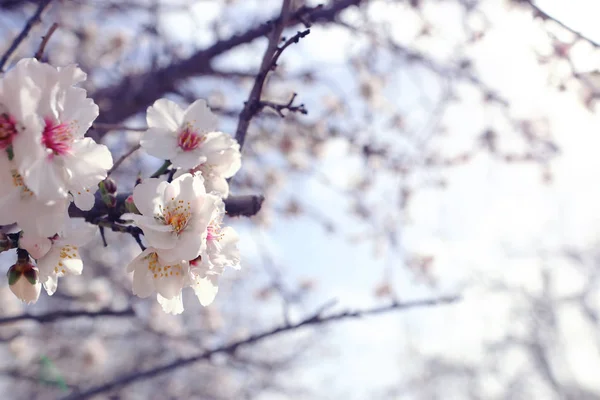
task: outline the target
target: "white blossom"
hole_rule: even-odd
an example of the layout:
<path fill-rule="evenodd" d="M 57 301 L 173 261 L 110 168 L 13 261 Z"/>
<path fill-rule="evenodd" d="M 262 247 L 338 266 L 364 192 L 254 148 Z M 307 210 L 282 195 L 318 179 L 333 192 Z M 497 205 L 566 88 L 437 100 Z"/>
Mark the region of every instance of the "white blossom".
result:
<path fill-rule="evenodd" d="M 23 179 L 12 162 L 8 160 L 6 152 L 0 151 L 0 225 L 5 225 L 17 223 L 21 229 L 42 237 L 50 237 L 63 229 L 65 222 L 68 217 L 69 200 L 65 199 L 48 204 L 38 198 L 25 184 Z"/>
<path fill-rule="evenodd" d="M 165 99 L 160 99 L 147 109 L 147 123 L 149 128 L 143 137 L 140 143 L 148 154 L 170 161 L 174 167 L 188 170 L 206 163 L 205 170 L 212 170 L 215 175 L 226 178 L 232 176 L 240 168 L 239 146 L 237 142 L 227 134 L 217 131 L 217 118 L 211 111 L 204 100 L 197 100 L 184 110 L 171 100 Z"/>
<path fill-rule="evenodd" d="M 138 227 L 142 229 L 145 237 L 150 246 L 155 248 L 159 256 L 167 262 L 177 262 L 181 260 L 192 260 L 199 256 L 206 246 L 207 227 L 209 223 L 214 205 L 212 197 L 206 194 L 201 176 L 185 174 L 175 179 L 171 183 L 154 178 L 145 181 L 135 187 L 133 194 L 134 203 L 142 215 L 130 214 L 124 214 L 121 218 L 133 220 Z"/>
<path fill-rule="evenodd" d="M 183 305 L 181 301 L 181 291 L 188 284 L 189 265 L 186 261 L 182 261 L 174 263 L 166 263 L 164 260 L 160 259 L 156 249 L 150 247 L 145 250 L 130 263 L 127 268 L 127 272 L 133 272 L 133 293 L 139 297 L 145 298 L 157 292 L 157 299 L 165 312 L 173 314 L 180 314 L 183 310 Z"/>
<path fill-rule="evenodd" d="M 96 227 L 79 218 L 70 219 L 64 231 L 49 238 L 36 236 L 24 231 L 22 236 L 19 241 L 20 247 L 28 251 L 31 256 L 35 259 L 39 270 L 39 278 L 49 296 L 53 295 L 57 288 L 58 278 L 67 275 L 78 275 L 82 274 L 83 264 L 79 251 L 79 247 L 84 245 L 90 241 L 95 233 Z"/>
<path fill-rule="evenodd" d="M 190 262 L 191 266 L 192 287 L 201 304 L 206 306 L 212 303 L 218 291 L 218 278 L 223 272 L 226 267 L 231 267 L 235 269 L 240 269 L 240 255 L 237 245 L 239 238 L 234 229 L 230 227 L 221 227 L 222 222 L 225 211 L 225 207 L 223 202 L 220 198 L 213 196 L 214 205 L 210 223 L 207 228 L 207 233 L 206 238 L 207 244 L 206 249 L 198 259 Z"/>
<path fill-rule="evenodd" d="M 112 157 L 107 147 L 96 143 L 90 138 L 83 137 L 98 114 L 98 107 L 87 95 L 85 90 L 72 86 L 86 79 L 85 73 L 75 66 L 56 68 L 33 59 L 23 59 L 3 77 L 0 92 L 0 108 L 5 109 L 0 126 L 0 139 L 10 136 L 7 132 L 15 131 L 10 140 L 17 169 L 29 189 L 41 200 L 47 203 L 51 203 L 72 197 L 79 208 L 86 210 L 93 206 L 93 193 L 98 182 L 105 178 L 107 170 L 112 166 Z"/>

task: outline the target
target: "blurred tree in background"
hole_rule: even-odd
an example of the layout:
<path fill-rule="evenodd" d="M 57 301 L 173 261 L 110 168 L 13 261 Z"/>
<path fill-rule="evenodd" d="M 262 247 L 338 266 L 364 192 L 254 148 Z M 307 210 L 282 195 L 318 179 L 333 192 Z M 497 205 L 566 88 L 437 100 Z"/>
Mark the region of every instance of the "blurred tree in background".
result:
<path fill-rule="evenodd" d="M 575 364 L 598 366 L 598 360 L 570 358 L 571 347 L 581 353 L 577 334 L 593 341 L 587 351 L 599 353 L 596 253 L 587 241 L 560 239 L 527 241 L 519 224 L 544 225 L 525 212 L 540 207 L 523 187 L 545 190 L 555 184 L 555 162 L 565 151 L 576 151 L 560 134 L 597 121 L 600 32 L 592 32 L 590 1 L 578 0 L 579 14 L 562 15 L 532 0 L 331 0 L 325 2 L 265 0 L 0 0 L 0 55 L 8 49 L 29 21 L 35 25 L 9 62 L 34 55 L 51 24 L 59 24 L 45 48 L 44 61 L 57 66 L 76 63 L 89 75 L 84 87 L 100 108 L 100 116 L 88 134 L 111 149 L 114 159 L 127 156 L 112 175 L 121 193 L 131 192 L 139 173 L 146 177 L 161 164 L 137 149 L 148 106 L 163 96 L 185 105 L 203 97 L 220 119 L 220 128 L 244 142 L 241 171 L 231 180 L 231 194 L 265 197 L 257 215 L 229 219 L 241 234 L 242 273 L 224 276 L 217 301 L 206 309 L 187 301 L 184 315 L 165 316 L 155 302 L 133 297 L 125 267 L 139 249 L 131 236 L 106 231 L 107 248 L 99 238 L 87 246 L 83 276 L 63 279 L 56 294 L 26 308 L 4 286 L 0 288 L 0 383 L 10 399 L 52 398 L 169 399 L 383 398 L 600 399 L 600 388 L 579 377 Z M 365 370 L 382 368 L 377 360 L 341 357 L 354 346 L 347 333 L 362 324 L 372 326 L 375 316 L 350 322 L 328 335 L 324 320 L 353 318 L 344 310 L 391 311 L 395 322 L 409 306 L 417 307 L 404 322 L 419 325 L 427 313 L 430 322 L 420 328 L 442 351 L 425 351 L 415 342 L 404 353 L 386 336 L 369 338 L 390 347 L 388 357 L 398 360 L 390 385 L 367 384 L 343 363 L 366 363 Z M 474 218 L 496 233 L 497 219 L 515 226 L 505 237 L 512 258 L 521 257 L 516 279 L 505 279 L 508 262 L 471 271 L 494 254 L 453 232 L 456 227 L 471 230 Z M 481 339 L 471 360 L 453 350 L 443 331 L 456 323 L 468 341 L 472 326 L 487 325 L 496 332 Z M 563 307 L 576 312 L 582 328 L 564 333 Z M 495 182 L 503 176 L 501 207 L 480 182 Z M 581 284 L 574 289 L 559 289 L 563 273 L 576 274 Z M 435 202 L 446 190 L 453 190 L 453 200 L 439 208 Z M 543 226 L 537 238 L 563 229 Z M 343 282 L 350 281 L 363 291 L 348 293 Z M 45 9 L 40 21 L 29 20 L 42 5 Z M 460 311 L 462 317 L 441 317 L 449 309 Z M 525 182 L 511 187 L 512 176 L 527 177 Z M 523 247 L 536 255 L 515 256 Z M 533 277 L 525 284 L 521 268 Z M 454 175 L 470 172 L 457 184 Z M 560 213 L 547 203 L 549 216 Z M 460 304 L 446 305 L 461 296 Z M 315 378 L 322 374 L 335 382 Z"/>

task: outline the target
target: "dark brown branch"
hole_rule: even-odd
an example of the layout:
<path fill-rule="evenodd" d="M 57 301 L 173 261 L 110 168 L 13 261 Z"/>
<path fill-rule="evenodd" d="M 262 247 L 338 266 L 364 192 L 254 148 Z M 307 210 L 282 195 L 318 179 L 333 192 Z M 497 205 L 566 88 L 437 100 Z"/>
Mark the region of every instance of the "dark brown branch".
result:
<path fill-rule="evenodd" d="M 45 48 L 51 37 L 57 29 L 59 26 L 59 24 L 54 22 L 47 32 L 42 38 L 42 40 L 38 49 L 36 53 L 35 54 L 35 58 L 39 61 L 42 59 Z"/>
<path fill-rule="evenodd" d="M 6 64 L 11 56 L 17 49 L 19 45 L 23 42 L 35 25 L 41 22 L 41 16 L 42 14 L 50 4 L 52 0 L 43 0 L 39 5 L 36 11 L 32 16 L 27 22 L 23 29 L 20 33 L 13 41 L 11 45 L 8 49 L 3 55 L 0 59 L 0 71 L 3 71 Z"/>
<path fill-rule="evenodd" d="M 12 323 L 25 320 L 31 320 L 40 323 L 54 322 L 58 320 L 85 317 L 89 318 L 110 317 L 127 317 L 136 315 L 132 307 L 122 310 L 118 310 L 104 309 L 99 311 L 93 312 L 82 310 L 67 310 L 50 312 L 45 314 L 39 314 L 37 315 L 26 313 L 14 316 L 0 318 L 0 325 Z"/>
<path fill-rule="evenodd" d="M 291 0 L 283 0 L 279 19 L 275 24 L 269 38 L 268 44 L 262 59 L 261 65 L 247 100 L 239 117 L 235 138 L 242 149 L 245 142 L 245 138 L 252 118 L 260 111 L 260 100 L 265 81 L 269 72 L 275 68 L 277 54 L 281 54 L 283 50 L 279 51 L 279 44 L 282 33 L 290 16 Z"/>
<path fill-rule="evenodd" d="M 118 194 L 116 200 L 116 206 L 111 210 L 102 200 L 99 191 L 96 194 L 96 200 L 93 208 L 88 211 L 83 211 L 79 209 L 73 204 L 69 207 L 69 216 L 73 218 L 84 218 L 89 221 L 98 220 L 109 213 L 113 216 L 119 216 L 126 212 L 125 201 L 132 193 L 126 193 Z M 244 195 L 242 196 L 231 196 L 224 200 L 225 204 L 225 208 L 228 216 L 234 217 L 239 216 L 252 216 L 258 213 L 261 209 L 264 197 L 260 195 Z"/>
<path fill-rule="evenodd" d="M 271 32 L 273 23 L 277 23 L 278 19 L 261 24 L 246 31 L 215 43 L 211 46 L 197 52 L 188 58 L 163 68 L 149 71 L 141 74 L 124 77 L 120 82 L 115 85 L 98 90 L 91 96 L 102 109 L 97 123 L 119 123 L 131 116 L 144 110 L 157 99 L 162 97 L 167 93 L 175 92 L 177 83 L 190 77 L 210 74 L 212 70 L 211 63 L 217 57 L 241 45 L 249 43 Z M 334 21 L 342 11 L 352 6 L 360 4 L 366 0 L 336 0 L 331 2 L 325 7 L 303 7 L 293 12 L 285 27 L 292 27 L 299 24 L 316 23 L 325 23 Z M 104 132 L 93 132 L 91 136 L 95 139 L 102 137 Z"/>
<path fill-rule="evenodd" d="M 558 19 L 553 17 L 545 12 L 535 4 L 533 0 L 520 0 L 520 1 L 529 5 L 534 11 L 535 15 L 545 20 L 550 20 L 554 22 L 573 34 L 578 38 L 582 40 L 586 41 L 595 47 L 600 49 L 600 43 L 595 41 L 584 35 L 580 32 L 567 25 Z"/>
<path fill-rule="evenodd" d="M 297 105 L 292 105 L 297 95 L 295 92 L 287 104 L 281 104 L 269 101 L 260 101 L 260 108 L 269 108 L 276 112 L 281 118 L 285 117 L 283 111 L 287 111 L 293 113 L 299 113 L 304 115 L 308 114 L 308 112 L 303 104 Z"/>
<path fill-rule="evenodd" d="M 167 364 L 121 377 L 107 383 L 88 390 L 67 396 L 62 400 L 83 400 L 136 382 L 154 377 L 192 364 L 202 360 L 208 360 L 216 353 L 233 354 L 239 348 L 253 344 L 278 335 L 306 327 L 323 325 L 332 322 L 388 313 L 392 311 L 405 310 L 422 307 L 428 307 L 456 303 L 460 298 L 456 296 L 450 296 L 424 300 L 401 303 L 395 302 L 389 305 L 365 310 L 353 311 L 345 311 L 324 316 L 327 307 L 321 307 L 317 312 L 294 324 L 285 324 L 264 332 L 251 335 L 245 338 L 226 345 L 203 351 L 199 354 L 191 357 L 181 358 Z"/>

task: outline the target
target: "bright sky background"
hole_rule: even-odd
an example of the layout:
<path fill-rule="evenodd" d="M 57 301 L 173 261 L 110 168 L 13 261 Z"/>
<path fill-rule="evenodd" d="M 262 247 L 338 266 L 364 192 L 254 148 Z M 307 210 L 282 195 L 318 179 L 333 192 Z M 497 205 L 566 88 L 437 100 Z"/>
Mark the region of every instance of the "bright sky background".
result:
<path fill-rule="evenodd" d="M 542 269 L 546 268 L 561 281 L 555 290 L 564 295 L 582 284 L 583 277 L 565 263 L 560 264 L 551 256 L 565 244 L 581 249 L 597 244 L 600 223 L 600 186 L 594 184 L 600 171 L 598 118 L 582 108 L 574 94 L 549 92 L 533 51 L 545 39 L 539 20 L 533 21 L 530 14 L 507 13 L 502 1 L 490 0 L 484 5 L 494 26 L 485 39 L 471 50 L 482 78 L 511 102 L 515 116 L 547 118 L 562 152 L 552 166 L 555 179 L 551 186 L 542 184 L 540 167 L 501 164 L 482 154 L 464 167 L 455 167 L 446 174 L 449 184 L 445 190 L 425 189 L 417 193 L 410 210 L 411 222 L 401 230 L 406 250 L 435 254 L 434 273 L 440 283 L 439 293 L 463 292 L 464 300 L 458 305 L 395 314 L 337 325 L 324 339 L 336 355 L 320 360 L 289 379 L 295 383 L 303 382 L 310 387 L 323 388 L 322 398 L 363 399 L 419 371 L 418 354 L 441 356 L 463 362 L 478 362 L 484 358 L 484 343 L 506 334 L 514 317 L 509 311 L 520 299 L 490 291 L 490 283 L 501 282 L 535 292 L 540 289 Z M 269 246 L 292 280 L 315 277 L 319 284 L 313 299 L 315 307 L 335 297 L 342 308 L 374 305 L 373 288 L 382 280 L 384 268 L 392 266 L 394 286 L 401 299 L 421 298 L 434 293 L 416 280 L 396 262 L 397 255 L 391 252 L 375 258 L 372 242 L 354 245 L 337 235 L 331 236 L 307 219 L 278 221 L 265 233 Z M 309 39 L 286 52 L 286 66 L 301 69 L 305 65 L 326 65 L 338 87 L 345 88 L 343 66 L 351 40 L 340 30 L 314 27 Z M 588 327 L 574 310 L 561 310 L 561 323 L 569 344 L 566 352 L 570 371 L 565 376 L 581 385 L 600 391 L 597 375 L 600 359 Z M 482 111 L 477 98 L 465 91 L 461 107 L 451 107 L 442 120 L 453 134 L 443 148 L 451 152 L 484 130 L 488 121 L 497 118 Z M 540 7 L 593 39 L 600 40 L 596 17 L 600 12 L 600 2 L 589 0 L 538 1 Z M 314 204 L 351 232 L 353 220 L 339 210 L 339 196 L 315 179 L 293 180 L 293 188 L 304 193 L 306 203 Z M 339 183 L 351 180 L 354 165 L 348 158 L 343 141 L 333 141 L 319 170 Z M 456 11 L 440 3 L 427 10 L 436 27 L 453 37 Z M 418 27 L 409 20 L 396 21 L 393 32 L 401 42 L 410 38 Z M 373 8 L 372 13 L 388 19 L 405 6 L 399 3 Z M 599 60 L 588 57 L 584 47 L 575 61 L 584 68 L 597 69 Z M 187 29 L 175 15 L 180 40 L 188 39 L 193 28 Z M 250 54 L 228 56 L 225 62 L 248 64 Z M 441 58 L 452 52 L 444 43 L 430 44 Z M 219 11 L 201 5 L 197 17 L 212 18 Z M 254 254 L 253 242 L 242 240 L 243 254 Z M 499 382 L 489 384 L 490 396 L 497 389 Z M 254 12 L 256 1 L 242 3 Z M 208 43 L 213 38 L 199 38 L 199 44 Z M 276 11 L 266 8 L 264 18 Z M 264 400 L 280 398 L 266 394 Z"/>
<path fill-rule="evenodd" d="M 424 189 L 416 193 L 410 209 L 411 222 L 402 228 L 402 244 L 407 250 L 435 254 L 434 273 L 440 284 L 436 292 L 420 283 L 398 262 L 399 256 L 390 250 L 376 258 L 372 241 L 353 245 L 340 235 L 330 235 L 309 219 L 276 221 L 263 237 L 290 280 L 312 277 L 319 282 L 311 301 L 315 308 L 335 297 L 339 308 L 367 308 L 378 303 L 372 291 L 383 279 L 386 268 L 392 267 L 394 287 L 402 300 L 459 292 L 465 296 L 460 304 L 393 314 L 335 325 L 324 339 L 332 354 L 300 369 L 301 373 L 288 378 L 296 385 L 301 382 L 321 393 L 323 399 L 372 399 L 374 393 L 420 372 L 419 355 L 440 356 L 458 361 L 477 362 L 485 357 L 484 344 L 515 328 L 510 308 L 519 304 L 520 298 L 490 290 L 491 283 L 501 282 L 535 292 L 539 290 L 544 269 L 557 278 L 556 293 L 566 296 L 585 283 L 583 275 L 555 256 L 564 245 L 583 250 L 597 245 L 600 231 L 600 185 L 595 184 L 600 173 L 599 117 L 582 108 L 574 93 L 549 92 L 531 48 L 539 45 L 544 36 L 530 14 L 507 13 L 500 0 L 487 0 L 485 8 L 495 27 L 471 52 L 482 78 L 511 101 L 514 115 L 547 117 L 562 154 L 551 164 L 555 182 L 549 186 L 541 184 L 541 171 L 537 166 L 504 165 L 482 155 L 466 165 L 449 170 L 447 189 Z M 567 367 L 561 376 L 600 393 L 599 369 L 600 354 L 590 329 L 575 310 L 559 310 Z M 306 64 L 327 66 L 338 87 L 344 87 L 342 66 L 351 41 L 338 30 L 315 26 L 307 41 L 285 51 L 286 66 L 301 69 Z M 443 148 L 451 152 L 483 131 L 487 120 L 496 118 L 482 111 L 477 99 L 466 90 L 462 107 L 451 107 L 442 120 L 453 135 Z M 540 7 L 591 38 L 600 41 L 598 23 L 600 2 L 593 0 L 538 0 Z M 342 231 L 354 232 L 353 221 L 341 208 L 339 195 L 311 177 L 293 180 L 293 188 L 302 192 L 306 203 L 316 205 L 342 226 Z M 356 166 L 348 157 L 342 140 L 331 142 L 319 171 L 339 182 L 349 181 Z M 199 47 L 212 42 L 212 36 L 197 36 L 188 16 L 165 16 L 165 25 L 178 27 L 168 32 L 183 42 L 194 36 Z M 243 26 L 253 23 L 244 19 L 246 6 L 254 15 L 261 9 L 256 21 L 271 17 L 278 7 L 257 7 L 259 0 L 238 1 L 233 8 Z M 449 37 L 453 37 L 453 10 L 441 4 L 427 10 Z M 262 48 L 255 47 L 225 59 L 245 67 L 260 60 Z M 200 1 L 194 16 L 200 25 L 220 14 L 220 7 Z M 392 26 L 400 42 L 414 34 L 415 26 L 410 20 L 401 20 Z M 251 258 L 257 253 L 254 242 L 243 238 L 252 231 L 241 232 L 242 255 Z M 576 62 L 590 69 L 598 68 L 600 60 L 587 57 L 583 47 Z M 387 19 L 405 5 L 397 4 L 372 10 Z M 432 44 L 442 57 L 451 50 L 441 44 Z M 266 394 L 260 400 L 274 400 L 282 397 Z M 220 292 L 217 301 L 226 301 L 226 293 Z M 489 384 L 491 395 L 499 382 Z M 414 399 L 409 393 L 399 399 Z M 600 295 L 595 304 L 600 308 Z"/>

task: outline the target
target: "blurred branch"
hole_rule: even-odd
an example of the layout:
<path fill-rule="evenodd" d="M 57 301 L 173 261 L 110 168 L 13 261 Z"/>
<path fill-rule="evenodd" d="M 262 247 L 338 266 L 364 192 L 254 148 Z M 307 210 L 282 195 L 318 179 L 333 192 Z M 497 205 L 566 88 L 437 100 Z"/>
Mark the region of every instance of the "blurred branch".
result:
<path fill-rule="evenodd" d="M 249 43 L 271 32 L 273 25 L 278 23 L 279 17 L 245 31 L 216 42 L 212 45 L 197 52 L 188 58 L 159 69 L 154 69 L 144 73 L 124 77 L 121 81 L 114 85 L 98 90 L 91 96 L 101 108 L 101 113 L 97 123 L 118 123 L 135 114 L 142 111 L 156 100 L 168 93 L 176 91 L 176 84 L 186 78 L 208 74 L 213 70 L 211 64 L 213 59 L 241 45 Z M 291 27 L 301 23 L 305 25 L 312 23 L 323 23 L 335 21 L 340 13 L 351 6 L 360 4 L 366 0 L 334 0 L 329 3 L 327 7 L 302 7 L 292 13 L 284 26 Z M 92 137 L 97 140 L 104 134 L 100 132 L 93 132 Z"/>
<path fill-rule="evenodd" d="M 291 0 L 283 0 L 279 19 L 275 24 L 269 39 L 267 48 L 264 53 L 259 71 L 256 77 L 248 98 L 239 117 L 235 138 L 242 149 L 249 125 L 252 119 L 260 110 L 260 100 L 264 84 L 269 71 L 274 69 L 279 56 L 287 46 L 287 42 L 280 49 L 279 44 L 282 33 L 286 25 L 290 15 Z"/>
<path fill-rule="evenodd" d="M 3 71 L 6 64 L 11 56 L 17 49 L 19 45 L 23 42 L 35 25 L 41 22 L 41 15 L 46 9 L 50 4 L 52 0 L 43 0 L 39 5 L 36 11 L 32 16 L 27 22 L 23 29 L 20 33 L 13 41 L 11 45 L 8 49 L 3 55 L 0 59 L 0 72 Z"/>
<path fill-rule="evenodd" d="M 109 208 L 102 200 L 99 191 L 96 194 L 96 200 L 94 206 L 91 210 L 85 211 L 80 210 L 73 203 L 69 208 L 69 216 L 73 218 L 84 218 L 89 221 L 91 221 L 109 214 L 113 216 L 119 216 L 126 212 L 125 201 L 132 193 L 122 193 L 117 195 L 115 207 Z M 264 197 L 260 195 L 243 195 L 241 196 L 230 196 L 226 199 L 224 199 L 226 212 L 228 216 L 252 216 L 258 213 L 261 209 Z"/>
<path fill-rule="evenodd" d="M 213 355 L 218 353 L 233 354 L 239 348 L 250 345 L 281 334 L 309 326 L 317 326 L 337 321 L 360 318 L 373 315 L 377 315 L 400 310 L 405 310 L 422 307 L 429 307 L 454 303 L 461 299 L 457 295 L 402 303 L 396 302 L 389 305 L 364 310 L 352 311 L 344 311 L 324 316 L 327 308 L 320 308 L 317 312 L 294 324 L 287 323 L 264 332 L 251 335 L 244 339 L 233 342 L 229 344 L 204 351 L 195 356 L 178 359 L 167 364 L 121 377 L 107 383 L 88 390 L 73 393 L 62 400 L 81 400 L 90 398 L 99 394 L 111 391 L 138 381 L 148 379 L 192 364 L 202 360 L 209 360 Z"/>
<path fill-rule="evenodd" d="M 85 317 L 89 318 L 108 317 L 125 317 L 134 316 L 135 314 L 134 310 L 130 307 L 123 310 L 118 310 L 104 309 L 96 312 L 92 312 L 81 310 L 67 310 L 51 312 L 37 315 L 26 313 L 14 316 L 0 318 L 0 325 L 12 323 L 25 320 L 32 320 L 41 323 L 53 322 L 58 320 Z"/>
<path fill-rule="evenodd" d="M 39 62 L 42 59 L 45 48 L 51 37 L 60 25 L 57 23 L 53 23 L 47 32 L 42 38 L 42 40 L 38 49 L 36 53 L 35 52 L 35 57 Z"/>
<path fill-rule="evenodd" d="M 138 143 L 129 150 L 113 163 L 113 166 L 109 169 L 107 173 L 107 177 L 109 177 L 124 161 L 136 151 L 141 148 L 141 144 L 139 143 Z"/>
<path fill-rule="evenodd" d="M 283 111 L 287 110 L 288 112 L 295 113 L 299 113 L 304 115 L 308 114 L 308 112 L 303 104 L 298 105 L 294 107 L 293 103 L 297 95 L 298 94 L 294 93 L 288 103 L 285 104 L 281 104 L 269 101 L 260 101 L 260 108 L 269 108 L 273 110 L 281 117 L 285 117 Z"/>
<path fill-rule="evenodd" d="M 595 47 L 600 48 L 600 42 L 595 41 L 557 19 L 543 11 L 540 7 L 535 4 L 533 0 L 520 0 L 520 1 L 529 5 L 534 11 L 536 16 L 541 18 L 544 20 L 550 20 L 554 22 L 559 25 L 573 34 L 578 38 L 588 42 Z"/>

